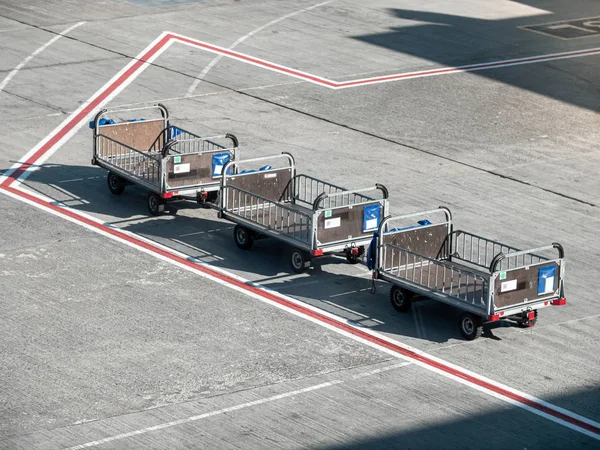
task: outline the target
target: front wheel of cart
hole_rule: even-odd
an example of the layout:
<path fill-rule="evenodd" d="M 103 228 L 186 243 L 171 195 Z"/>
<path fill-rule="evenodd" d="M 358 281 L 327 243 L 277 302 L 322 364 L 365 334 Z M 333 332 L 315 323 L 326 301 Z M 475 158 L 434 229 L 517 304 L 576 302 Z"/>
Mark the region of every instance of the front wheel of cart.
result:
<path fill-rule="evenodd" d="M 392 305 L 396 311 L 401 312 L 406 312 L 411 308 L 412 304 L 412 293 L 407 290 L 394 285 L 390 291 L 390 300 Z"/>
<path fill-rule="evenodd" d="M 298 274 L 303 273 L 310 265 L 310 258 L 306 252 L 297 248 L 293 248 L 290 253 L 290 264 L 293 271 Z"/>
<path fill-rule="evenodd" d="M 253 244 L 253 238 L 251 232 L 246 228 L 239 225 L 235 225 L 233 233 L 234 240 L 239 249 L 247 250 L 251 248 Z"/>
<path fill-rule="evenodd" d="M 148 193 L 148 208 L 151 215 L 156 216 L 161 215 L 165 210 L 165 201 L 160 196 L 155 193 Z"/>
<path fill-rule="evenodd" d="M 125 180 L 112 172 L 109 172 L 107 178 L 107 182 L 109 189 L 112 193 L 116 195 L 120 195 L 124 191 L 125 187 Z"/>
<path fill-rule="evenodd" d="M 459 321 L 459 325 L 460 331 L 463 337 L 467 340 L 473 340 L 481 336 L 483 331 L 483 325 L 482 321 L 480 317 L 468 312 L 465 312 L 461 314 Z"/>

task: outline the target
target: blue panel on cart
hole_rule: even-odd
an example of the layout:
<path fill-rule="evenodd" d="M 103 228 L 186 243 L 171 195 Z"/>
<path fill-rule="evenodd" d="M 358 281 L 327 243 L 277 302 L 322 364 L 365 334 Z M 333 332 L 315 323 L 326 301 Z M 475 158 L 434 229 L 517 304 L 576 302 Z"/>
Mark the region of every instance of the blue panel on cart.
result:
<path fill-rule="evenodd" d="M 212 154 L 212 177 L 219 177 L 222 175 L 223 167 L 229 162 L 231 157 L 230 153 L 221 153 L 217 154 Z M 228 167 L 228 174 L 230 173 L 230 169 Z"/>
<path fill-rule="evenodd" d="M 373 231 L 378 229 L 380 221 L 381 215 L 381 207 L 380 203 L 375 205 L 370 205 L 363 207 L 363 232 Z"/>
<path fill-rule="evenodd" d="M 556 271 L 557 267 L 554 265 L 551 266 L 541 267 L 538 273 L 538 295 L 541 295 L 551 293 L 555 291 L 554 287 L 556 282 Z"/>

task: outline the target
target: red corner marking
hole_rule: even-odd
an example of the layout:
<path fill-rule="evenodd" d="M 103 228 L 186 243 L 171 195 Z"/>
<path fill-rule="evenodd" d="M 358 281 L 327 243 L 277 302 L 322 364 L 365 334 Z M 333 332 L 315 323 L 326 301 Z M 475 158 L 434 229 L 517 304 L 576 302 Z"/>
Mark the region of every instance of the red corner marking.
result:
<path fill-rule="evenodd" d="M 126 71 L 100 94 L 95 98 L 54 135 L 0 184 L 0 187 L 7 187 L 20 177 L 28 168 L 35 164 L 37 160 L 54 147 L 54 145 L 96 108 L 102 101 L 136 72 L 140 69 L 141 66 L 145 63 L 158 51 L 170 41 L 170 37 L 166 35 L 142 56 Z"/>

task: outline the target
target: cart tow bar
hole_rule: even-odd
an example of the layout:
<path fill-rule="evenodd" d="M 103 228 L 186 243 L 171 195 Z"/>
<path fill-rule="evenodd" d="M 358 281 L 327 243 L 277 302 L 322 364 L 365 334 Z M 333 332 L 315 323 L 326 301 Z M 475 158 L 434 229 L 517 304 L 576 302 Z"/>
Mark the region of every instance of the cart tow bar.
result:
<path fill-rule="evenodd" d="M 375 282 L 376 276 L 376 271 L 373 271 L 372 274 L 372 283 L 370 292 L 371 294 L 375 294 L 376 292 L 376 286 Z"/>

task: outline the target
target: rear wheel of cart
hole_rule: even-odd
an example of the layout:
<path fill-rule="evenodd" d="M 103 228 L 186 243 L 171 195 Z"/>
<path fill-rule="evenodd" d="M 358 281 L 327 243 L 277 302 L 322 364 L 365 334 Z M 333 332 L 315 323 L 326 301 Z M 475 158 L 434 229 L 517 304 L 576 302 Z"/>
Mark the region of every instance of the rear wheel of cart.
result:
<path fill-rule="evenodd" d="M 112 193 L 116 195 L 120 195 L 124 191 L 125 187 L 125 180 L 119 176 L 109 171 L 107 178 L 107 182 L 109 189 Z"/>
<path fill-rule="evenodd" d="M 412 292 L 394 285 L 390 291 L 390 300 L 392 305 L 396 311 L 401 312 L 406 312 L 411 308 L 412 304 Z"/>
<path fill-rule="evenodd" d="M 165 211 L 165 201 L 160 196 L 155 193 L 148 193 L 148 207 L 149 211 L 153 216 L 157 216 L 161 214 Z"/>
<path fill-rule="evenodd" d="M 534 326 L 537 322 L 538 314 L 537 310 L 532 310 L 534 311 L 524 311 L 517 321 L 518 325 L 523 328 L 529 328 Z M 529 313 L 533 313 L 533 318 L 529 318 Z"/>
<path fill-rule="evenodd" d="M 310 257 L 308 253 L 300 249 L 292 248 L 290 255 L 290 263 L 291 267 L 294 272 L 299 274 L 304 272 L 310 265 Z"/>
<path fill-rule="evenodd" d="M 239 225 L 235 225 L 233 233 L 234 240 L 236 244 L 240 249 L 247 250 L 251 248 L 253 244 L 254 240 L 250 231 L 246 228 Z"/>
<path fill-rule="evenodd" d="M 483 331 L 483 323 L 480 317 L 468 312 L 465 312 L 460 315 L 459 324 L 460 332 L 466 340 L 473 340 L 481 336 Z"/>

